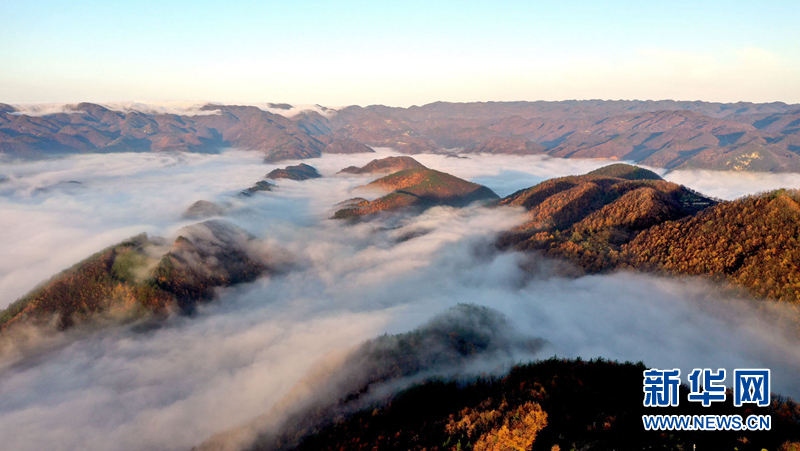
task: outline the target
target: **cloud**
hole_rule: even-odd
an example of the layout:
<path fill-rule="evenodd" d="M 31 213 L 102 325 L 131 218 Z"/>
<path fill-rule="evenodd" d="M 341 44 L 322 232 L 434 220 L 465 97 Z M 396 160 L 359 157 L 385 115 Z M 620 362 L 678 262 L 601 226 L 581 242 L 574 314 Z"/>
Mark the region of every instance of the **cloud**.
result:
<path fill-rule="evenodd" d="M 257 443 L 256 448 L 273 449 L 275 443 L 294 440 L 303 431 L 319 428 L 344 415 L 372 406 L 404 388 L 432 377 L 472 380 L 478 374 L 500 374 L 507 369 L 509 361 L 535 359 L 537 354 L 546 355 L 546 342 L 540 339 L 525 336 L 513 328 L 505 317 L 493 309 L 467 304 L 459 304 L 434 317 L 422 326 L 410 332 L 396 335 L 383 335 L 344 352 L 333 352 L 320 359 L 302 380 L 298 381 L 287 394 L 264 414 L 242 426 L 216 434 L 198 447 L 205 451 L 231 451 L 251 448 L 247 445 Z"/>
<path fill-rule="evenodd" d="M 513 329 L 525 336 L 543 337 L 558 356 L 644 360 L 647 365 L 688 370 L 696 366 L 716 368 L 767 367 L 773 370 L 773 389 L 787 394 L 800 395 L 796 375 L 800 369 L 797 335 L 781 324 L 794 313 L 766 301 L 757 306 L 695 279 L 671 279 L 626 273 L 565 279 L 547 271 L 552 262 L 534 256 L 496 251 L 492 236 L 522 221 L 520 209 L 433 208 L 421 215 L 352 225 L 330 219 L 335 202 L 351 197 L 349 190 L 365 182 L 365 177 L 333 176 L 342 167 L 365 164 L 376 155 L 325 156 L 308 162 L 329 177 L 301 182 L 281 181 L 277 190 L 238 200 L 234 195 L 277 166 L 263 164 L 256 154 L 231 151 L 219 155 L 149 154 L 92 155 L 53 161 L 0 166 L 10 180 L 0 186 L 1 254 L 12 255 L 14 263 L 0 265 L 0 283 L 6 304 L 38 282 L 106 245 L 141 231 L 169 236 L 188 223 L 179 219 L 183 210 L 197 199 L 231 202 L 227 219 L 267 242 L 278 244 L 293 256 L 294 270 L 218 291 L 218 301 L 201 307 L 193 317 L 173 316 L 159 326 L 136 324 L 112 328 L 74 330 L 37 354 L 0 366 L 0 435 L 6 448 L 15 450 L 62 449 L 108 450 L 187 449 L 216 433 L 249 423 L 293 392 L 322 361 L 383 333 L 401 333 L 415 328 L 454 305 L 468 303 L 490 307 L 505 314 Z M 539 178 L 583 172 L 606 162 L 532 158 L 477 156 L 466 160 L 420 155 L 423 164 L 485 183 L 502 194 L 528 186 Z M 531 275 L 519 267 L 533 258 L 542 272 Z M 69 180 L 82 181 L 81 188 L 58 184 Z"/>
<path fill-rule="evenodd" d="M 168 101 L 99 102 L 96 103 L 111 110 L 124 113 L 137 112 L 154 115 L 163 114 L 169 114 L 195 116 L 212 115 L 219 114 L 218 110 L 202 110 L 206 104 L 225 104 L 220 102 L 202 101 Z M 236 102 L 237 105 L 247 105 L 254 106 L 264 111 L 290 118 L 307 111 L 313 111 L 325 116 L 331 116 L 336 113 L 336 109 L 314 104 L 304 104 L 292 105 L 268 103 L 248 103 Z M 79 112 L 76 103 L 15 103 L 10 105 L 16 110 L 14 114 L 24 114 L 30 116 L 42 116 L 61 113 L 71 114 Z"/>
<path fill-rule="evenodd" d="M 800 189 L 800 173 L 767 173 L 733 172 L 698 170 L 679 170 L 670 172 L 663 176 L 666 180 L 688 186 L 704 194 L 726 200 L 732 200 L 746 195 L 783 188 L 792 189 Z"/>
<path fill-rule="evenodd" d="M 111 110 L 126 113 L 137 111 L 147 114 L 167 114 L 190 115 L 208 115 L 219 114 L 215 111 L 205 111 L 201 109 L 207 102 L 177 101 L 165 101 L 161 102 L 104 102 L 98 104 Z M 77 103 L 16 103 L 11 105 L 16 110 L 15 114 L 24 114 L 30 116 L 42 116 L 62 113 L 71 114 L 81 112 L 77 108 Z"/>

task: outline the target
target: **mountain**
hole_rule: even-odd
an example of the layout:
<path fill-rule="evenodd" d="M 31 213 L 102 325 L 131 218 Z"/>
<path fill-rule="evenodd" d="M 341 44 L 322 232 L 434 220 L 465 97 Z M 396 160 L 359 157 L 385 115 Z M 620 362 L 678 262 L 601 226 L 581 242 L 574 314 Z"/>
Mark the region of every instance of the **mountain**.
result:
<path fill-rule="evenodd" d="M 440 147 L 430 139 L 425 137 L 406 121 L 388 114 L 369 109 L 352 106 L 343 110 L 338 114 L 336 119 L 331 125 L 331 135 L 336 138 L 345 139 L 351 139 L 373 147 L 391 147 L 402 153 L 413 154 L 436 152 Z"/>
<path fill-rule="evenodd" d="M 267 174 L 265 178 L 274 179 L 279 179 L 283 178 L 291 180 L 299 181 L 322 177 L 314 167 L 301 163 L 301 164 L 280 169 L 276 169 Z"/>
<path fill-rule="evenodd" d="M 198 302 L 212 300 L 215 288 L 253 280 L 268 269 L 265 256 L 252 249 L 253 237 L 243 230 L 225 221 L 210 220 L 180 229 L 180 234 L 171 245 L 162 239 L 142 234 L 105 249 L 55 276 L 12 304 L 0 314 L 0 332 L 20 324 L 53 324 L 60 330 L 104 315 L 114 318 L 133 318 L 176 310 L 190 312 Z"/>
<path fill-rule="evenodd" d="M 497 357 L 529 355 L 542 351 L 545 341 L 520 334 L 501 313 L 486 307 L 461 304 L 437 316 L 414 331 L 395 335 L 384 335 L 368 341 L 337 358 L 328 358 L 318 364 L 267 412 L 248 423 L 214 435 L 193 449 L 198 451 L 415 450 L 541 450 L 580 449 L 591 450 L 692 449 L 737 449 L 741 450 L 784 449 L 800 440 L 799 404 L 790 399 L 773 394 L 770 407 L 734 407 L 731 396 L 706 408 L 699 403 L 687 402 L 688 386 L 679 387 L 679 406 L 660 409 L 642 406 L 642 372 L 648 368 L 644 363 L 554 358 L 517 365 L 496 375 L 473 372 L 491 366 Z M 641 416 L 649 414 L 700 415 L 772 415 L 770 433 L 739 431 L 671 431 L 667 434 L 644 430 Z"/>
<path fill-rule="evenodd" d="M 372 201 L 364 200 L 351 204 L 335 213 L 334 217 L 338 219 L 354 219 L 378 213 L 384 211 L 395 211 L 403 209 L 424 209 L 435 205 L 464 206 L 477 201 L 485 201 L 499 198 L 494 192 L 484 186 L 461 179 L 446 173 L 422 167 L 417 167 L 402 170 L 376 180 L 360 188 L 391 193 Z"/>
<path fill-rule="evenodd" d="M 800 112 L 800 106 L 777 103 L 764 104 L 740 103 L 727 104 L 700 102 L 652 101 L 592 101 L 534 102 L 436 103 L 404 109 L 379 106 L 345 108 L 339 112 L 339 118 L 331 123 L 331 133 L 392 147 L 407 153 L 455 151 L 466 153 L 541 154 L 566 158 L 605 158 L 631 161 L 657 167 L 760 171 L 800 171 L 800 129 L 795 121 Z"/>
<path fill-rule="evenodd" d="M 93 152 L 148 151 L 180 150 L 198 152 L 215 152 L 224 147 L 236 147 L 261 151 L 269 162 L 287 159 L 318 157 L 327 145 L 305 131 L 295 122 L 283 116 L 267 112 L 255 107 L 239 106 L 207 105 L 194 115 L 155 114 L 115 111 L 96 104 L 82 103 L 70 107 L 66 112 L 37 116 L 21 114 L 2 107 L 0 114 L 0 153 L 14 158 L 33 159 L 56 155 Z"/>
<path fill-rule="evenodd" d="M 675 274 L 701 275 L 743 286 L 754 296 L 787 301 L 800 301 L 800 192 L 793 190 L 778 190 L 719 204 L 693 216 L 656 225 L 644 231 L 622 247 L 622 263 L 632 267 Z"/>
<path fill-rule="evenodd" d="M 326 368 L 321 372 L 313 371 L 297 383 L 291 391 L 268 412 L 245 425 L 215 435 L 199 446 L 197 451 L 208 451 L 224 449 L 239 449 L 268 450 L 283 449 L 316 430 L 332 424 L 351 413 L 373 403 L 385 401 L 386 397 L 398 389 L 422 382 L 433 375 L 450 376 L 467 370 L 478 363 L 500 360 L 521 354 L 530 355 L 542 349 L 546 344 L 545 340 L 525 336 L 517 332 L 503 315 L 490 308 L 466 304 L 460 304 L 436 316 L 415 330 L 395 335 L 384 335 L 368 341 L 350 350 L 341 361 L 323 363 L 317 368 Z"/>
<path fill-rule="evenodd" d="M 474 451 L 557 450 L 728 449 L 746 451 L 768 449 L 790 450 L 800 446 L 800 425 L 797 420 L 798 404 L 790 399 L 774 396 L 770 407 L 734 407 L 730 395 L 726 402 L 704 407 L 699 403 L 685 402 L 688 392 L 686 384 L 679 387 L 681 401 L 677 407 L 649 408 L 642 405 L 642 373 L 647 367 L 642 363 L 554 359 L 514 367 L 504 377 L 486 377 L 470 382 L 449 382 L 435 379 L 404 390 L 385 401 L 368 405 L 324 427 L 313 429 L 293 441 L 289 440 L 248 448 L 254 451 L 292 450 L 303 451 L 354 450 Z M 771 415 L 772 420 L 770 432 L 746 431 L 646 431 L 641 416 L 649 414 L 692 415 Z"/>
<path fill-rule="evenodd" d="M 270 107 L 264 110 L 250 106 L 207 104 L 198 111 L 182 115 L 114 110 L 88 102 L 70 106 L 64 112 L 39 116 L 26 114 L 11 105 L 0 104 L 0 154 L 20 159 L 89 152 L 186 150 L 209 153 L 228 146 L 261 151 L 269 162 L 317 157 L 324 153 L 373 152 L 369 146 L 391 147 L 405 154 L 436 153 L 542 154 L 566 158 L 604 158 L 630 161 L 667 169 L 690 168 L 743 171 L 800 171 L 800 105 L 789 105 L 779 102 L 762 104 L 665 101 L 591 101 L 521 102 L 436 103 L 405 108 L 351 106 L 337 110 L 304 111 L 289 118 L 276 113 L 293 109 Z"/>
<path fill-rule="evenodd" d="M 249 197 L 253 196 L 256 192 L 265 191 L 271 191 L 276 185 L 265 180 L 262 180 L 257 182 L 249 188 L 240 192 L 239 195 L 241 197 Z"/>
<path fill-rule="evenodd" d="M 546 116 L 555 118 L 572 117 L 593 117 L 632 113 L 660 111 L 693 111 L 713 118 L 732 119 L 786 113 L 800 109 L 800 105 L 780 102 L 764 103 L 739 102 L 727 103 L 697 101 L 651 100 L 605 100 L 594 99 L 588 100 L 544 101 L 478 102 L 455 103 L 451 102 L 436 102 L 420 106 L 412 106 L 408 108 L 396 108 L 377 105 L 367 108 L 383 114 L 395 116 L 409 121 L 438 120 L 451 118 L 484 120 L 499 117 L 514 117 L 529 118 Z"/>
<path fill-rule="evenodd" d="M 330 139 L 330 141 L 323 150 L 323 153 L 338 154 L 370 153 L 376 152 L 371 148 L 357 141 L 349 139 Z"/>
<path fill-rule="evenodd" d="M 426 167 L 411 157 L 402 156 L 400 157 L 388 157 L 380 159 L 376 159 L 371 161 L 362 167 L 351 166 L 343 169 L 338 173 L 366 174 L 379 173 L 391 173 L 410 168 L 424 168 Z"/>
<path fill-rule="evenodd" d="M 522 206 L 527 210 L 527 222 L 502 236 L 500 240 L 501 247 L 511 247 L 521 250 L 541 252 L 548 256 L 568 259 L 590 272 L 598 272 L 614 268 L 619 263 L 621 247 L 642 231 L 658 224 L 692 215 L 717 202 L 684 187 L 664 180 L 653 172 L 630 165 L 613 164 L 580 176 L 569 176 L 549 180 L 527 189 L 516 192 L 499 201 L 498 205 Z"/>
<path fill-rule="evenodd" d="M 182 219 L 187 219 L 196 220 L 210 218 L 208 217 L 220 216 L 224 214 L 225 208 L 222 206 L 212 202 L 204 200 L 198 200 L 186 209 L 181 216 Z"/>
<path fill-rule="evenodd" d="M 667 274 L 701 276 L 742 287 L 755 297 L 794 302 L 800 298 L 800 191 L 780 190 L 749 196 L 733 201 L 718 201 L 662 179 L 650 171 L 625 164 L 613 164 L 583 175 L 552 179 L 504 198 L 497 204 L 520 206 L 527 210 L 528 222 L 501 235 L 498 241 L 500 247 L 541 253 L 551 257 L 566 259 L 589 273 L 605 272 L 623 268 Z"/>
<path fill-rule="evenodd" d="M 516 136 L 498 137 L 491 137 L 486 140 L 464 150 L 460 153 L 487 153 L 498 154 L 527 155 L 536 154 L 546 152 L 547 148 L 543 145 L 529 140 L 523 136 L 515 135 Z"/>

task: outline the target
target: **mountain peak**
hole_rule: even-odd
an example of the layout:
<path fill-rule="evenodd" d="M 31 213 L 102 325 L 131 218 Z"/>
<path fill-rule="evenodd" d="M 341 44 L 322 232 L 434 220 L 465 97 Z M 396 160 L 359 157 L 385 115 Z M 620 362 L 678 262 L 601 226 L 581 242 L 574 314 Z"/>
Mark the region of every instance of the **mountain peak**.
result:
<path fill-rule="evenodd" d="M 267 174 L 265 178 L 274 179 L 279 179 L 281 178 L 298 181 L 322 177 L 315 168 L 302 162 L 300 165 L 288 166 L 286 168 L 276 169 Z"/>
<path fill-rule="evenodd" d="M 641 232 L 656 225 L 691 216 L 717 202 L 677 184 L 666 181 L 650 171 L 626 164 L 614 164 L 580 176 L 569 176 L 548 180 L 532 187 L 515 193 L 501 200 L 500 205 L 521 206 L 527 210 L 528 221 L 501 238 L 501 246 L 512 246 L 522 250 L 538 250 L 549 256 L 567 258 L 590 272 L 600 272 L 616 266 L 620 256 L 621 246 L 629 242 Z"/>
<path fill-rule="evenodd" d="M 612 177 L 630 180 L 664 180 L 659 175 L 649 170 L 637 166 L 621 163 L 615 163 L 589 172 L 585 175 L 590 175 Z"/>
<path fill-rule="evenodd" d="M 359 202 L 337 211 L 334 217 L 340 219 L 362 217 L 384 211 L 393 211 L 412 208 L 419 208 L 423 209 L 437 205 L 444 205 L 462 207 L 477 201 L 482 201 L 498 199 L 497 195 L 487 187 L 467 181 L 443 172 L 423 167 L 415 167 L 399 171 L 374 181 L 361 188 L 374 188 L 385 191 L 392 190 L 389 194 L 375 200 Z"/>
<path fill-rule="evenodd" d="M 426 167 L 412 157 L 404 156 L 391 156 L 380 159 L 374 159 L 362 167 L 351 166 L 343 169 L 338 173 L 366 174 L 373 173 L 391 173 L 410 168 L 424 168 Z"/>

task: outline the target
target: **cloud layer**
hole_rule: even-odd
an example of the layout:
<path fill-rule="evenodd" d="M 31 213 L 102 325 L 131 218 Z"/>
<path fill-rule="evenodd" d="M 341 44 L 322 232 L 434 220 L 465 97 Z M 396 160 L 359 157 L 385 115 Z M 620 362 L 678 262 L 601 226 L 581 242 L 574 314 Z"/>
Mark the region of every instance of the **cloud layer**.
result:
<path fill-rule="evenodd" d="M 196 116 L 220 114 L 215 110 L 205 110 L 201 108 L 210 103 L 218 103 L 207 101 L 163 101 L 159 102 L 100 102 L 99 104 L 111 110 L 125 113 L 138 112 L 149 114 L 170 114 Z M 294 105 L 267 103 L 245 103 L 237 102 L 237 105 L 250 105 L 271 113 L 288 117 L 292 117 L 305 111 L 313 111 L 327 116 L 333 114 L 336 110 L 317 105 L 306 104 Z M 12 105 L 18 114 L 23 114 L 31 116 L 42 116 L 61 113 L 76 113 L 77 104 L 53 103 L 16 103 Z"/>
<path fill-rule="evenodd" d="M 326 356 L 345 351 L 378 334 L 406 332 L 458 303 L 485 305 L 504 313 L 517 333 L 549 340 L 552 354 L 643 361 L 653 367 L 709 368 L 766 367 L 773 369 L 773 389 L 799 396 L 800 349 L 796 335 L 780 323 L 793 313 L 766 302 L 758 308 L 695 279 L 668 279 L 628 273 L 563 279 L 547 271 L 552 262 L 515 253 L 498 253 L 492 245 L 493 235 L 522 221 L 521 210 L 434 208 L 417 217 L 350 225 L 329 219 L 335 203 L 350 197 L 349 190 L 370 178 L 333 176 L 343 166 L 362 165 L 377 155 L 330 156 L 308 161 L 328 177 L 302 182 L 280 181 L 278 190 L 239 200 L 234 195 L 276 166 L 262 164 L 256 154 L 231 151 L 219 155 L 147 154 L 96 155 L 0 168 L 10 180 L 0 185 L 1 254 L 13 257 L 0 268 L 0 291 L 5 305 L 43 279 L 99 249 L 140 231 L 169 236 L 188 223 L 179 219 L 182 210 L 198 199 L 230 203 L 228 219 L 271 244 L 281 245 L 296 261 L 293 271 L 220 291 L 218 301 L 203 307 L 192 317 L 173 316 L 158 328 L 139 324 L 96 330 L 75 330 L 38 354 L 0 366 L 0 435 L 11 450 L 68 449 L 104 450 L 187 449 L 214 434 L 246 423 L 272 408 Z M 503 195 L 553 176 L 580 173 L 608 163 L 600 161 L 478 156 L 466 160 L 420 155 L 422 163 L 484 184 Z M 742 189 L 740 185 L 712 184 L 708 177 L 729 178 L 721 174 L 687 174 L 685 184 L 705 182 L 723 197 Z M 535 258 L 541 271 L 533 275 L 520 270 L 521 262 Z M 771 181 L 764 176 L 749 186 L 758 192 Z"/>

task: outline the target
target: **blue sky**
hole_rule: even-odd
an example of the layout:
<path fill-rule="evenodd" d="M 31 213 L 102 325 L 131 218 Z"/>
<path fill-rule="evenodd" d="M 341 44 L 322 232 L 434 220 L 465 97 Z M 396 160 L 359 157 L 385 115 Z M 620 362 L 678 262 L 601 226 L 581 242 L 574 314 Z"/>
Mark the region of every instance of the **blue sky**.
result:
<path fill-rule="evenodd" d="M 800 1 L 679 1 L 661 2 L 605 1 L 383 2 L 298 0 L 224 3 L 197 1 L 0 1 L 0 102 L 36 102 L 201 100 L 247 102 L 318 103 L 328 105 L 380 103 L 401 106 L 444 100 L 449 101 L 667 98 L 721 101 L 771 101 L 800 102 Z"/>

